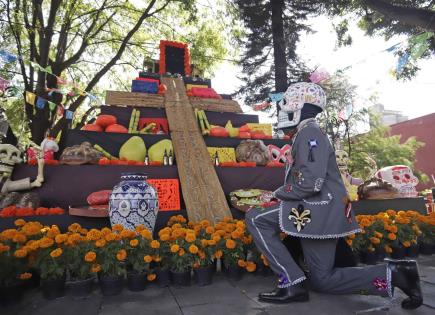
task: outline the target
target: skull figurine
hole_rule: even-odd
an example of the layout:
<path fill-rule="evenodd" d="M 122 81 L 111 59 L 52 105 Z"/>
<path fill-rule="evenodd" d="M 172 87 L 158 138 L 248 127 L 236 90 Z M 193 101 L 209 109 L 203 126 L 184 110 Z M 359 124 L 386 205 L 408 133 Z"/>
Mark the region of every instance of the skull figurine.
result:
<path fill-rule="evenodd" d="M 412 170 L 408 166 L 402 165 L 391 166 L 385 167 L 379 170 L 375 174 L 375 176 L 388 182 L 394 187 L 398 190 L 400 197 L 405 198 L 411 198 L 417 196 L 417 192 L 415 187 L 419 182 L 417 178 L 413 174 Z"/>
<path fill-rule="evenodd" d="M 336 150 L 336 152 L 335 152 L 337 164 L 341 173 L 347 173 L 348 171 L 348 167 L 349 157 L 347 152 L 343 150 Z"/>
<path fill-rule="evenodd" d="M 13 171 L 14 165 L 22 162 L 21 156 L 21 152 L 14 146 L 10 144 L 0 144 L 0 171 L 1 177 L 6 178 L 4 179 L 9 178 Z"/>

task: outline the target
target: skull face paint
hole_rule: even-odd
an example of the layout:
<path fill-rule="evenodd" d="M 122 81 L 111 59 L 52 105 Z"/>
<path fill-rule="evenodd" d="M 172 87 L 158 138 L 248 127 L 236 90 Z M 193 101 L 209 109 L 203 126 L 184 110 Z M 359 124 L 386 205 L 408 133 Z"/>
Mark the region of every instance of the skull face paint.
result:
<path fill-rule="evenodd" d="M 382 168 L 376 172 L 375 176 L 388 182 L 394 186 L 398 190 L 401 197 L 409 198 L 417 196 L 417 192 L 415 187 L 419 182 L 417 178 L 413 174 L 412 170 L 408 166 L 402 165 L 396 165 Z"/>

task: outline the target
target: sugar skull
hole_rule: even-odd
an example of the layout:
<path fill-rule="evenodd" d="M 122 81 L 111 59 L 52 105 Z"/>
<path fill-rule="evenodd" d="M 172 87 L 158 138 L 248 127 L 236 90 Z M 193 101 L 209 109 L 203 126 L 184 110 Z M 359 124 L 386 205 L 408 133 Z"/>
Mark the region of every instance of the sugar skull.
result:
<path fill-rule="evenodd" d="M 376 177 L 384 180 L 392 184 L 399 192 L 400 197 L 408 198 L 417 196 L 417 192 L 415 188 L 419 181 L 413 174 L 412 170 L 408 166 L 402 165 L 397 165 L 393 166 L 385 167 L 376 172 L 375 175 Z"/>
<path fill-rule="evenodd" d="M 278 147 L 274 145 L 268 145 L 269 159 L 271 161 L 273 161 L 283 163 L 292 163 L 291 148 L 291 147 L 288 143 L 281 148 Z"/>

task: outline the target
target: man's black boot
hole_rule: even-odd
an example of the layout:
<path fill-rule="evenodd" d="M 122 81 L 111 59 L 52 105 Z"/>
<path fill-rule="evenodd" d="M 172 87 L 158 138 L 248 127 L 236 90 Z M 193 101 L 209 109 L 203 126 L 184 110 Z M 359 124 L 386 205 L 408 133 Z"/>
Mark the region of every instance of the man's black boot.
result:
<path fill-rule="evenodd" d="M 409 297 L 402 301 L 402 308 L 407 309 L 415 309 L 422 305 L 423 301 L 423 298 L 420 286 L 420 279 L 417 265 L 416 261 L 408 260 L 402 260 L 398 261 L 389 261 L 387 266 L 391 269 L 391 274 L 392 286 L 401 289 Z"/>
<path fill-rule="evenodd" d="M 259 300 L 264 302 L 273 303 L 284 303 L 301 302 L 305 302 L 309 300 L 309 296 L 308 292 L 304 287 L 302 283 L 285 288 L 277 288 L 270 292 L 259 293 Z"/>

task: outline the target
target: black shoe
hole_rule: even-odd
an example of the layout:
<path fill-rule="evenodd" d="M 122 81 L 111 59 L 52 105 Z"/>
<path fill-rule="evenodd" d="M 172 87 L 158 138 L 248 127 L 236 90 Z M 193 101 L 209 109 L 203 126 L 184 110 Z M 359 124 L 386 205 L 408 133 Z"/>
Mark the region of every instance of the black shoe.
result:
<path fill-rule="evenodd" d="M 389 261 L 388 265 L 391 271 L 392 286 L 401 289 L 409 297 L 402 301 L 402 308 L 407 309 L 415 309 L 422 305 L 423 301 L 423 298 L 420 286 L 420 279 L 419 275 L 416 261 L 408 260 L 401 260 L 399 261 Z"/>
<path fill-rule="evenodd" d="M 305 302 L 309 300 L 309 295 L 307 290 L 300 284 L 299 284 L 285 288 L 277 288 L 271 292 L 265 292 L 259 294 L 259 300 L 264 302 L 273 303 L 280 303 Z"/>

